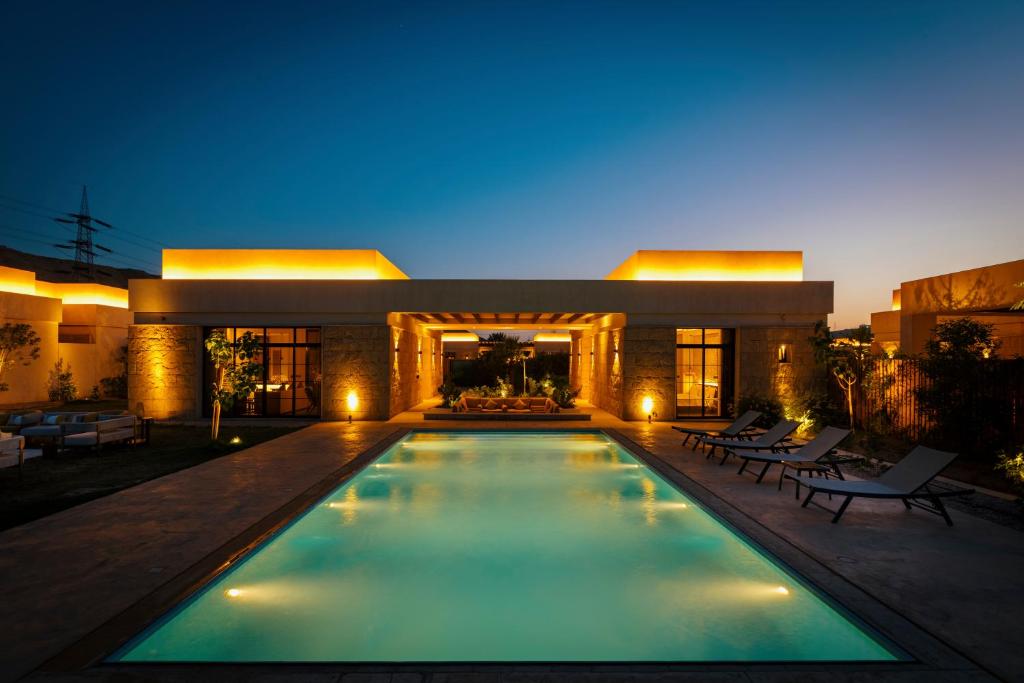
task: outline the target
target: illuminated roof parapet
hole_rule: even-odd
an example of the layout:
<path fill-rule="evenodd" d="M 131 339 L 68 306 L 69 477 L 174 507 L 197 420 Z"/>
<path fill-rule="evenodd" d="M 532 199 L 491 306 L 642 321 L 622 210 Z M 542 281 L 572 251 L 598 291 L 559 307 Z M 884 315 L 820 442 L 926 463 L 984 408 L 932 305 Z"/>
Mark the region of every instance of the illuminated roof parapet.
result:
<path fill-rule="evenodd" d="M 93 283 L 59 283 L 37 280 L 35 272 L 0 266 L 0 292 L 7 292 L 58 299 L 64 304 L 92 304 L 128 309 L 128 289 Z"/>
<path fill-rule="evenodd" d="M 612 280 L 664 281 L 803 281 L 803 259 L 801 251 L 697 251 L 675 250 L 641 250 L 636 252 L 608 275 L 605 279 Z"/>
<path fill-rule="evenodd" d="M 371 280 L 410 279 L 377 250 L 251 249 L 164 249 L 162 264 L 162 279 L 213 280 Z"/>

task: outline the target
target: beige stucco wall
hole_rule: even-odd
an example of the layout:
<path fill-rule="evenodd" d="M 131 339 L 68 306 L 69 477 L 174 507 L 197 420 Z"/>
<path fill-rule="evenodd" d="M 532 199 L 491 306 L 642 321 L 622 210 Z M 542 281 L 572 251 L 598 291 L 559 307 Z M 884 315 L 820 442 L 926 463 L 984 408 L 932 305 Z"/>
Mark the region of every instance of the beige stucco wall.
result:
<path fill-rule="evenodd" d="M 194 419 L 201 415 L 201 393 L 202 369 L 201 328 L 196 326 L 174 325 L 135 325 L 128 329 L 128 382 L 129 408 L 139 415 L 161 419 L 170 418 Z"/>
<path fill-rule="evenodd" d="M 7 369 L 2 380 L 9 385 L 9 390 L 0 394 L 0 405 L 7 405 L 48 400 L 47 389 L 48 377 L 58 358 L 58 326 L 62 313 L 60 300 L 26 294 L 0 292 L 0 324 L 29 324 L 40 338 L 40 357 L 27 365 L 17 364 Z"/>
<path fill-rule="evenodd" d="M 102 391 L 101 379 L 120 375 L 124 368 L 119 360 L 121 350 L 127 343 L 131 313 L 125 309 L 93 304 L 64 305 L 62 324 L 92 327 L 94 344 L 72 343 L 59 343 L 59 355 L 66 365 L 71 365 L 74 380 L 80 397 L 88 396 L 95 385 Z"/>
<path fill-rule="evenodd" d="M 379 324 L 387 321 L 388 312 L 473 311 L 625 313 L 635 324 L 682 325 L 694 326 L 695 321 L 708 326 L 735 327 L 744 324 L 770 324 L 785 320 L 813 322 L 832 310 L 834 285 L 830 282 L 653 282 L 578 280 L 401 280 L 359 281 L 238 281 L 131 280 L 130 300 L 136 323 L 223 324 L 226 319 L 237 325 L 336 324 Z"/>
<path fill-rule="evenodd" d="M 381 420 L 389 418 L 390 361 L 389 346 L 391 328 L 386 325 L 341 325 L 324 327 L 322 338 L 323 371 L 322 396 L 322 418 L 330 420 L 345 420 L 350 414 L 354 420 Z M 349 411 L 346 400 L 350 391 L 355 391 L 359 403 L 355 411 Z"/>
<path fill-rule="evenodd" d="M 874 341 L 872 347 L 872 352 L 892 354 L 898 350 L 900 345 L 900 310 L 895 310 L 871 313 L 871 328 L 874 335 Z"/>

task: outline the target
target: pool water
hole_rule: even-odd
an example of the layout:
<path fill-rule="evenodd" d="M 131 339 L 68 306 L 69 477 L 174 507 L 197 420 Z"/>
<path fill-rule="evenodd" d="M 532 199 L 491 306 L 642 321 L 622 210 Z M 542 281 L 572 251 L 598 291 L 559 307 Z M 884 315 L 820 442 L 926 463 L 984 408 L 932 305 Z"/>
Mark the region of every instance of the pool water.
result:
<path fill-rule="evenodd" d="M 895 660 L 897 655 L 603 433 L 602 432 L 414 432 L 392 446 L 374 462 L 116 653 L 113 661 L 307 662 L 516 661 L 521 662 Z"/>

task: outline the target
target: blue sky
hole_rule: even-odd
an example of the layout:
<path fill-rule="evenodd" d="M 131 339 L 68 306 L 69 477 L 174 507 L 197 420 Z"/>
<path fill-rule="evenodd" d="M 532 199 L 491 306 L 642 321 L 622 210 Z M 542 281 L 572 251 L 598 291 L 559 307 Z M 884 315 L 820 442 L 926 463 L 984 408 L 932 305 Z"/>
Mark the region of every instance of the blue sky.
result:
<path fill-rule="evenodd" d="M 120 263 L 158 263 L 157 243 L 180 247 L 376 247 L 413 277 L 515 277 L 600 278 L 636 248 L 802 248 L 807 278 L 836 280 L 836 325 L 866 323 L 869 311 L 888 308 L 889 291 L 902 280 L 1020 258 L 1024 191 L 1024 2 L 767 3 L 624 2 L 536 3 L 6 3 L 0 13 L 3 102 L 0 122 L 0 243 L 45 253 L 62 229 L 10 199 L 73 211 L 83 182 L 89 185 L 93 213 L 124 229 L 106 236 Z"/>

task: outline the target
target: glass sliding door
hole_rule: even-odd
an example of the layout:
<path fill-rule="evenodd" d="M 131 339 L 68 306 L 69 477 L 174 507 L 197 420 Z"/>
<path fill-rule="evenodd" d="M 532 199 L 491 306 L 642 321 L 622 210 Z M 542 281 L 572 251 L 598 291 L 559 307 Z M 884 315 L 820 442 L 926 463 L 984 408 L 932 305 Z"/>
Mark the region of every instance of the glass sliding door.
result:
<path fill-rule="evenodd" d="M 676 373 L 677 417 L 700 418 L 725 416 L 728 410 L 731 393 L 733 370 L 732 330 L 713 328 L 677 328 Z"/>
<path fill-rule="evenodd" d="M 252 332 L 260 344 L 256 359 L 262 370 L 256 390 L 253 394 L 237 401 L 226 414 L 234 416 L 257 417 L 317 417 L 320 413 L 320 388 L 321 366 L 320 328 L 280 328 L 207 328 L 206 334 L 215 329 L 221 329 L 231 342 L 247 332 Z M 211 387 L 213 380 L 213 364 L 207 356 L 204 366 L 204 386 Z M 209 392 L 204 392 L 204 416 L 212 414 Z"/>

